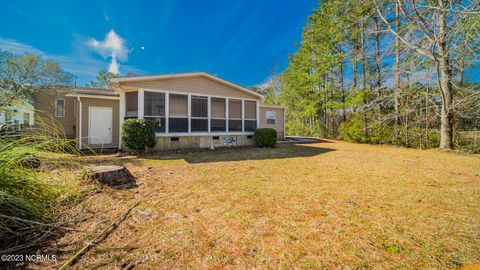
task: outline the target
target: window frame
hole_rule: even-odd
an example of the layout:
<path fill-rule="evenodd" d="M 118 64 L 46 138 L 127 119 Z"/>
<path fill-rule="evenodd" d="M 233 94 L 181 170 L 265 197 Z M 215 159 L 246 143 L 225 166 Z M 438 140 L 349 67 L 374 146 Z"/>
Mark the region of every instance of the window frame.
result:
<path fill-rule="evenodd" d="M 258 126 L 257 124 L 258 118 L 257 120 L 258 110 L 257 101 L 249 100 L 244 100 L 243 109 L 243 128 L 244 132 L 251 132 L 253 131 L 249 131 L 245 130 L 246 125 L 245 122 L 248 121 L 255 121 L 254 129 L 253 132 L 257 127 Z M 245 107 L 246 102 L 252 102 L 254 103 L 255 113 L 255 118 L 247 118 L 245 117 L 246 113 L 246 105 Z"/>
<path fill-rule="evenodd" d="M 276 125 L 276 111 L 266 111 L 265 114 L 265 120 L 267 125 Z M 273 113 L 273 118 L 269 118 L 268 115 L 268 113 Z M 269 123 L 268 119 L 269 120 L 273 120 L 273 123 Z"/>
<path fill-rule="evenodd" d="M 56 98 L 55 101 L 55 117 L 59 118 L 63 118 L 65 117 L 66 105 L 65 98 Z M 58 108 L 58 101 L 61 101 L 59 100 L 63 101 L 63 115 L 59 115 Z"/>

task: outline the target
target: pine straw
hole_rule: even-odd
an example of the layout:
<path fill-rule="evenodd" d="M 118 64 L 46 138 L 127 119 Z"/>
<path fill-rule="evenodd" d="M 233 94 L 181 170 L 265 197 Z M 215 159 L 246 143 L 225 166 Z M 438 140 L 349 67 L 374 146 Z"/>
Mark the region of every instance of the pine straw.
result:
<path fill-rule="evenodd" d="M 366 269 L 450 269 L 459 264 L 471 264 L 480 262 L 480 182 L 480 157 L 434 150 L 417 150 L 336 142 L 326 142 L 308 145 L 280 145 L 275 149 L 242 148 L 210 151 L 172 152 L 141 158 L 130 157 L 118 158 L 111 156 L 91 157 L 97 161 L 125 164 L 137 178 L 139 188 L 127 190 L 105 189 L 85 199 L 70 212 L 75 217 L 94 216 L 78 226 L 79 232 L 70 232 L 44 252 L 58 253 L 60 262 L 64 261 L 135 201 L 151 192 L 139 208 L 101 243 L 93 248 L 78 261 L 73 269 L 112 268 L 121 269 L 130 265 L 139 269 L 270 269 L 287 268 Z M 54 267 L 50 264 L 33 264 L 33 268 Z"/>

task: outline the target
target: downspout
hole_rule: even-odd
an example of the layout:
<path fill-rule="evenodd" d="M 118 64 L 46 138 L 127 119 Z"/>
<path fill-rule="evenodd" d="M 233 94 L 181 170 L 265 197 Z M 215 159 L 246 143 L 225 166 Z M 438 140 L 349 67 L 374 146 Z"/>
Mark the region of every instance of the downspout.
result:
<path fill-rule="evenodd" d="M 82 129 L 82 104 L 81 99 L 78 95 L 77 100 L 79 104 L 79 113 L 78 111 L 79 119 L 79 125 L 78 130 L 79 134 L 78 136 L 79 140 L 78 144 L 79 150 L 82 150 L 82 134 L 83 136 Z"/>

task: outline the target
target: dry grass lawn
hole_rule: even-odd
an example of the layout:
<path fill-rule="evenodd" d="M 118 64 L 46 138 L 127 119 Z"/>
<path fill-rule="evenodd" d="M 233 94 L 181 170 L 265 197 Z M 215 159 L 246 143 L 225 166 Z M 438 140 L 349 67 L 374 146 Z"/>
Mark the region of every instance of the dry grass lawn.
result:
<path fill-rule="evenodd" d="M 59 262 L 65 260 L 139 198 L 145 199 L 119 227 L 99 245 L 94 247 L 75 264 L 74 269 L 121 268 L 135 261 L 137 269 L 345 269 L 447 269 L 480 262 L 480 157 L 436 150 L 418 150 L 330 141 L 311 144 L 283 144 L 274 149 L 243 148 L 208 151 L 190 151 L 163 153 L 143 158 L 106 156 L 92 157 L 91 162 L 109 164 L 125 164 L 137 178 L 138 188 L 124 190 L 105 188 L 87 198 L 72 210 L 72 216 L 89 218 L 77 226 L 80 231 L 67 234 L 50 247 L 50 252 L 59 252 Z"/>

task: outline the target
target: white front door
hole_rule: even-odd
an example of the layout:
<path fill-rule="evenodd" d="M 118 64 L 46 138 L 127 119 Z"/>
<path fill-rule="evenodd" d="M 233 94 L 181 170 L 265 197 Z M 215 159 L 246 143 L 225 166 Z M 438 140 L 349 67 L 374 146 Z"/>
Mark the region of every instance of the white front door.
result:
<path fill-rule="evenodd" d="M 89 106 L 89 122 L 88 141 L 90 145 L 111 144 L 112 142 L 112 107 L 97 107 Z"/>

